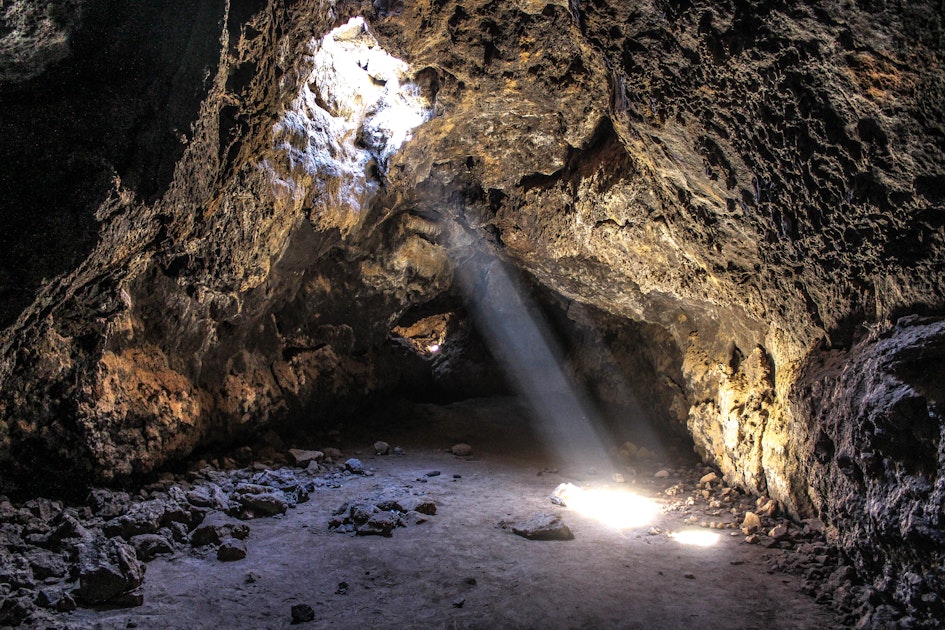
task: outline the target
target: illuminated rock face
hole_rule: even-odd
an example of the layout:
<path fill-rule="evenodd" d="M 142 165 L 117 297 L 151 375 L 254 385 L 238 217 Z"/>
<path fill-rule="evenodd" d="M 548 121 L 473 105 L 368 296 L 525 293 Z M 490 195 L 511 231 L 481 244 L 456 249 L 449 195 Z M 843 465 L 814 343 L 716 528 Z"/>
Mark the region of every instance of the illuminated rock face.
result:
<path fill-rule="evenodd" d="M 424 366 L 408 346 L 388 343 L 392 329 L 412 330 L 403 315 L 454 292 L 453 271 L 486 241 L 531 278 L 571 332 L 572 360 L 606 399 L 636 398 L 656 419 L 691 434 L 698 452 L 731 482 L 778 499 L 796 515 L 820 515 L 846 549 L 903 601 L 941 587 L 942 500 L 942 389 L 929 375 L 943 373 L 945 162 L 942 15 L 935 1 L 894 8 L 887 3 L 633 2 L 373 2 L 360 25 L 327 2 L 257 2 L 211 5 L 161 21 L 162 3 L 85 6 L 80 20 L 55 19 L 2 39 L 6 58 L 27 60 L 2 77 L 4 136 L 18 139 L 37 116 L 49 131 L 5 145 L 3 164 L 22 164 L 30 187 L 4 172 L 6 232 L 27 235 L 5 251 L 4 291 L 11 299 L 0 358 L 0 457 L 13 472 L 73 469 L 78 478 L 115 478 L 150 470 L 207 442 L 237 439 L 285 417 L 318 424 L 342 404 L 401 385 Z M 58 81 L 85 63 L 102 70 L 127 58 L 133 73 L 91 73 L 81 93 L 51 94 L 44 78 Z M 35 215 L 77 234 L 59 249 L 26 217 Z M 19 16 L 38 15 L 38 3 L 14 3 Z M 98 101 L 115 104 L 114 116 L 93 116 Z M 108 33 L 109 47 L 82 45 Z M 12 291 L 20 267 L 28 290 Z"/>

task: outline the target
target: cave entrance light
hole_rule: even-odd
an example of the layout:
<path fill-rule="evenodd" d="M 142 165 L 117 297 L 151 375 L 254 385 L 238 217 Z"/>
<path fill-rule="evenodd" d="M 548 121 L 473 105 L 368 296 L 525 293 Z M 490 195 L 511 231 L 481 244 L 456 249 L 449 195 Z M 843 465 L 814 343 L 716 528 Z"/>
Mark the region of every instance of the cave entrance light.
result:
<path fill-rule="evenodd" d="M 600 421 L 583 392 L 567 370 L 564 356 L 541 313 L 491 244 L 455 221 L 446 232 L 450 254 L 456 265 L 456 279 L 467 300 L 491 351 L 504 367 L 514 386 L 529 406 L 535 421 L 534 426 L 562 465 L 562 471 L 581 478 L 591 469 L 610 468 L 614 465 L 598 433 Z M 556 492 L 567 507 L 616 529 L 634 528 L 648 524 L 660 510 L 657 503 L 627 490 L 583 489 L 572 484 L 562 484 Z"/>

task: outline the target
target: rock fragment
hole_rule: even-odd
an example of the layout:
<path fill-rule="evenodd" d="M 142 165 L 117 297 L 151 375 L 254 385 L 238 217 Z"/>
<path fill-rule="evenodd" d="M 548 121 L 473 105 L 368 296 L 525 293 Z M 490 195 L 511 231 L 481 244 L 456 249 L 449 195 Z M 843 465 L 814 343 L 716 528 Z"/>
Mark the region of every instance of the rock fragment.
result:
<path fill-rule="evenodd" d="M 530 540 L 546 541 L 553 540 L 571 540 L 575 537 L 570 529 L 559 516 L 547 513 L 540 513 L 522 522 L 512 525 L 513 533 Z"/>
<path fill-rule="evenodd" d="M 244 542 L 231 538 L 224 541 L 217 550 L 217 559 L 224 562 L 237 561 L 245 558 L 247 554 L 247 550 Z"/>
<path fill-rule="evenodd" d="M 374 451 L 376 455 L 385 455 L 389 454 L 390 450 L 390 446 L 387 442 L 381 441 L 376 441 L 373 445 Z"/>
<path fill-rule="evenodd" d="M 713 483 L 718 481 L 718 476 L 715 472 L 711 472 L 702 476 L 699 481 L 699 484 L 704 486 L 705 485 Z"/>
<path fill-rule="evenodd" d="M 363 464 L 359 459 L 355 458 L 350 458 L 345 461 L 345 469 L 349 472 L 353 474 L 363 475 L 365 471 Z"/>
<path fill-rule="evenodd" d="M 194 529 L 190 536 L 191 544 L 196 547 L 212 544 L 217 544 L 230 537 L 238 539 L 245 539 L 248 535 L 250 530 L 249 526 L 233 519 L 220 512 L 212 512 L 205 518 L 203 522 Z"/>
<path fill-rule="evenodd" d="M 745 513 L 744 518 L 740 526 L 740 528 L 744 534 L 749 535 L 754 534 L 761 526 L 761 521 L 758 515 L 750 511 Z"/>
<path fill-rule="evenodd" d="M 768 536 L 776 540 L 780 540 L 788 536 L 788 529 L 786 525 L 782 523 L 775 526 L 768 532 Z"/>
<path fill-rule="evenodd" d="M 322 451 L 297 449 L 293 448 L 288 451 L 289 456 L 292 463 L 299 467 L 307 467 L 312 462 L 318 463 L 324 459 L 325 455 Z"/>
<path fill-rule="evenodd" d="M 470 444 L 464 443 L 458 443 L 451 447 L 450 452 L 454 455 L 463 457 L 472 455 L 473 450 Z"/>
<path fill-rule="evenodd" d="M 315 618 L 315 613 L 311 606 L 307 604 L 299 604 L 291 606 L 291 624 L 295 625 L 298 624 L 313 621 Z"/>
<path fill-rule="evenodd" d="M 137 559 L 135 550 L 128 544 L 117 538 L 107 538 L 100 536 L 89 542 L 80 543 L 78 547 L 79 559 L 78 573 L 79 585 L 75 592 L 77 597 L 87 604 L 115 603 L 120 601 L 120 596 L 130 592 L 140 586 L 143 580 L 145 568 Z"/>
<path fill-rule="evenodd" d="M 671 474 L 665 469 L 661 469 L 654 474 L 654 477 L 660 479 L 668 478 Z"/>

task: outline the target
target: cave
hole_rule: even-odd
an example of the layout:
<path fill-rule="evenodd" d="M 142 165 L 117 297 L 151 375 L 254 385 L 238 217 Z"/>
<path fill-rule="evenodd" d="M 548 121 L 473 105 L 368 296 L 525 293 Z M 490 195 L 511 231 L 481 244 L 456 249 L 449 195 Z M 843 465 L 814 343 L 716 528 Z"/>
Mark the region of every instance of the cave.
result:
<path fill-rule="evenodd" d="M 0 13 L 0 626 L 42 628 L 364 627 L 471 628 L 940 628 L 945 615 L 945 16 L 941 2 L 701 0 L 205 0 L 4 0 Z"/>

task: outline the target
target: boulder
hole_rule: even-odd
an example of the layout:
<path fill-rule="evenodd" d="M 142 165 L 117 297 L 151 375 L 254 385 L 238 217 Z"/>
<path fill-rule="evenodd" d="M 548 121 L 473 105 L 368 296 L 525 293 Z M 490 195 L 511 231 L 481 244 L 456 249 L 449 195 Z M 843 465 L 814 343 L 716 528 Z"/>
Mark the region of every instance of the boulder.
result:
<path fill-rule="evenodd" d="M 100 535 L 91 541 L 78 545 L 78 586 L 74 593 L 79 600 L 87 604 L 96 604 L 121 602 L 120 596 L 138 588 L 143 582 L 145 567 L 137 559 L 135 549 L 119 538 L 109 538 Z"/>

